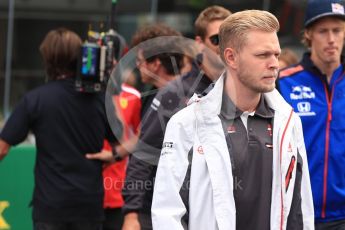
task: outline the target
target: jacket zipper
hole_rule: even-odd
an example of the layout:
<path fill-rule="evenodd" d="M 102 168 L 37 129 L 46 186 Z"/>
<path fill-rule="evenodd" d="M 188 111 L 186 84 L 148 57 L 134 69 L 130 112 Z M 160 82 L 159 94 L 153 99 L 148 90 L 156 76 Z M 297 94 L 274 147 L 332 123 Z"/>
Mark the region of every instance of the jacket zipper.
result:
<path fill-rule="evenodd" d="M 295 160 L 296 162 L 295 156 L 292 156 L 291 159 L 288 169 L 285 179 L 285 184 L 286 192 L 287 192 L 290 182 L 290 181 L 292 177 L 292 173 L 295 165 Z"/>
<path fill-rule="evenodd" d="M 281 172 L 282 158 L 282 148 L 286 132 L 292 117 L 293 111 L 292 109 L 291 111 L 288 120 L 286 124 L 283 132 L 282 137 L 280 144 L 280 170 Z M 282 184 L 281 189 L 281 215 L 280 226 L 280 230 L 283 230 L 284 216 L 284 212 L 283 195 L 283 183 L 280 184 Z"/>
<path fill-rule="evenodd" d="M 323 182 L 323 190 L 322 203 L 321 218 L 325 218 L 326 216 L 326 209 L 327 191 L 328 164 L 329 146 L 329 135 L 330 123 L 332 118 L 331 109 L 332 99 L 332 95 L 329 95 L 328 89 L 325 83 L 324 82 L 324 86 L 327 103 L 327 120 L 326 125 L 325 144 L 324 162 Z M 332 92 L 333 94 L 333 90 L 332 88 Z"/>
<path fill-rule="evenodd" d="M 326 83 L 323 83 L 327 102 L 327 120 L 326 125 L 325 146 L 325 150 L 324 157 L 325 165 L 324 163 L 323 182 L 323 194 L 322 203 L 321 218 L 325 218 L 326 216 L 326 208 L 327 192 L 328 172 L 329 149 L 330 126 L 330 125 L 332 118 L 332 103 L 334 90 L 335 86 L 339 81 L 343 79 L 344 75 L 335 81 L 333 85 L 331 90 L 331 94 L 329 94 L 329 91 L 327 86 Z"/>

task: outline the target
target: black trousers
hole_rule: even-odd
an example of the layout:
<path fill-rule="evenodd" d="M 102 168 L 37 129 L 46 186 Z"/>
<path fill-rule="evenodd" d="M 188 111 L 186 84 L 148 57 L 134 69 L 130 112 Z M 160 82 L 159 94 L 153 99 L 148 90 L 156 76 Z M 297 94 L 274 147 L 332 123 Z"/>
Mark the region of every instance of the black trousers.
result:
<path fill-rule="evenodd" d="M 88 222 L 88 221 L 65 222 L 45 222 L 35 221 L 34 224 L 34 230 L 102 230 L 102 222 L 98 222 L 92 221 Z"/>
<path fill-rule="evenodd" d="M 122 213 L 122 212 L 121 208 L 117 208 L 111 209 L 110 208 L 104 210 L 105 215 L 105 219 L 103 223 L 103 230 L 121 230 L 124 220 L 124 216 Z"/>

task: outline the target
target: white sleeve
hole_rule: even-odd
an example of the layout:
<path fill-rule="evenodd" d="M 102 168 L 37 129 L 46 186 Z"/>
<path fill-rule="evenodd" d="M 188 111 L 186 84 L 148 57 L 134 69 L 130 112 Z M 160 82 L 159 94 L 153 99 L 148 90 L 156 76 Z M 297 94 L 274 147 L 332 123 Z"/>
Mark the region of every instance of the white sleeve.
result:
<path fill-rule="evenodd" d="M 186 175 L 188 164 L 188 152 L 192 146 L 192 137 L 186 133 L 185 128 L 182 124 L 176 121 L 175 122 L 174 116 L 167 125 L 162 149 L 157 171 L 154 188 L 152 208 L 152 221 L 154 230 L 178 230 L 183 229 L 181 220 L 186 212 L 186 208 L 179 193 Z"/>
<path fill-rule="evenodd" d="M 308 162 L 304 140 L 302 126 L 300 118 L 297 115 L 296 118 L 295 134 L 297 138 L 298 142 L 298 149 L 303 161 L 302 175 L 301 188 L 301 200 L 302 204 L 301 204 L 303 219 L 303 229 L 306 230 L 314 230 L 314 211 L 312 193 L 309 173 Z"/>

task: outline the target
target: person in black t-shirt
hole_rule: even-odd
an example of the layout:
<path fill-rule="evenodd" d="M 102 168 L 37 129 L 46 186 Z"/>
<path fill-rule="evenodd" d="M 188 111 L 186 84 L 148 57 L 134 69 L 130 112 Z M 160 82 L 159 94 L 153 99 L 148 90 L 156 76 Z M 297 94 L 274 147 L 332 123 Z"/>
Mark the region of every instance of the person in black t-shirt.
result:
<path fill-rule="evenodd" d="M 114 145 L 116 143 L 116 139 L 109 126 L 106 115 L 104 101 L 104 93 L 97 93 L 83 94 L 75 91 L 74 80 L 79 53 L 82 42 L 78 35 L 73 32 L 63 28 L 51 31 L 47 34 L 40 47 L 49 79 L 48 83 L 27 93 L 19 103 L 7 122 L 0 135 L 0 161 L 6 156 L 11 146 L 19 144 L 25 139 L 29 131 L 32 131 L 36 138 L 37 156 L 35 168 L 35 184 L 32 203 L 33 207 L 33 222 L 35 230 L 47 229 L 100 230 L 102 225 L 103 213 L 103 197 L 102 162 L 86 159 L 85 154 L 100 152 L 105 138 Z"/>

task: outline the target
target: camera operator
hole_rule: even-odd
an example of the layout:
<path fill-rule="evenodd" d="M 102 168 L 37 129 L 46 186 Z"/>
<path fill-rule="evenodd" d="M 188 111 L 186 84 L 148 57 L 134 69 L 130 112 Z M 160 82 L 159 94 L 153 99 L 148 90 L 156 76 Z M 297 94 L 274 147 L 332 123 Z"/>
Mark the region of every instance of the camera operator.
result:
<path fill-rule="evenodd" d="M 42 55 L 49 80 L 46 84 L 33 90 L 24 96 L 10 117 L 0 135 L 0 161 L 5 157 L 10 147 L 23 141 L 30 130 L 35 135 L 37 152 L 35 170 L 35 184 L 32 202 L 33 208 L 33 218 L 34 230 L 52 229 L 57 230 L 97 230 L 101 229 L 103 217 L 103 196 L 102 165 L 101 161 L 90 160 L 85 157 L 86 153 L 95 153 L 101 151 L 105 138 L 115 147 L 116 139 L 111 130 L 106 117 L 104 101 L 104 93 L 80 93 L 75 90 L 75 79 L 78 59 L 82 42 L 78 34 L 63 28 L 59 28 L 48 33 L 40 46 L 40 51 Z"/>

